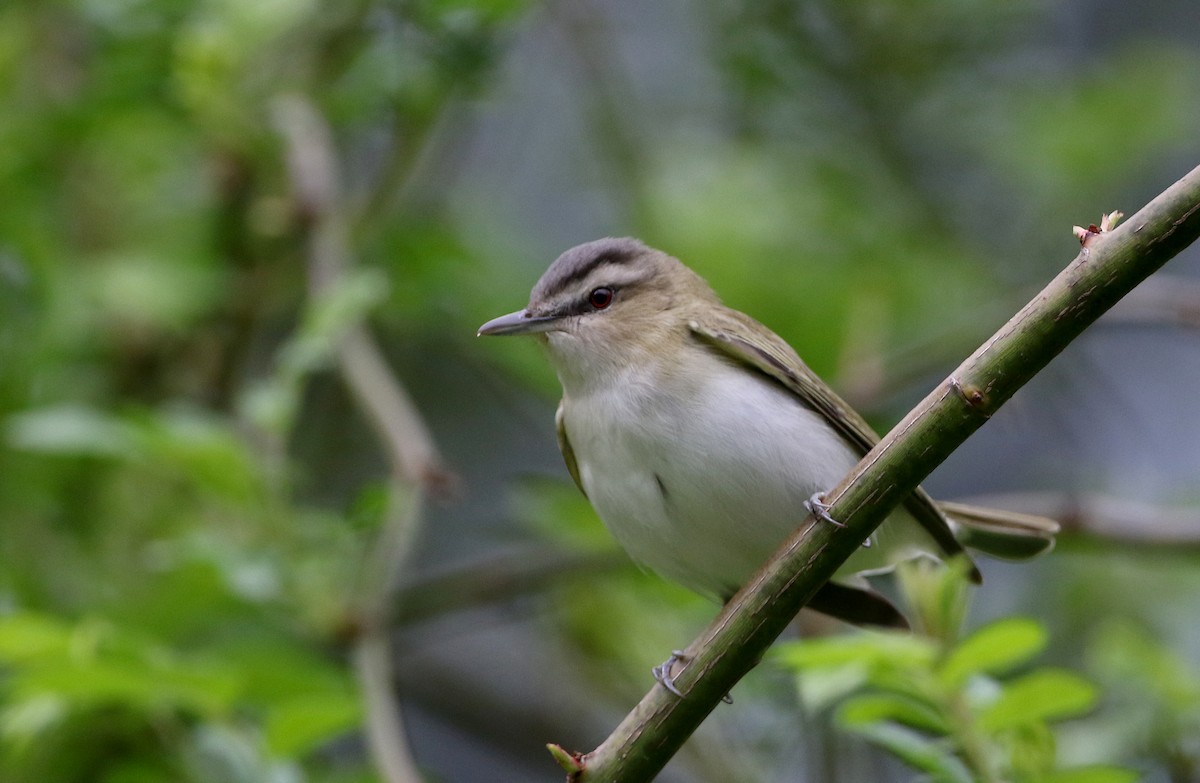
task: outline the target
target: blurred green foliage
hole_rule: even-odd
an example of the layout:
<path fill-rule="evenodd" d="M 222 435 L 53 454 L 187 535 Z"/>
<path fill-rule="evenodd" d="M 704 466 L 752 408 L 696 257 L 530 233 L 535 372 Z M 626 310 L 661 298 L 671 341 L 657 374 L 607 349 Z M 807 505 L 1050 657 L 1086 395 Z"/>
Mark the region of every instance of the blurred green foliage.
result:
<path fill-rule="evenodd" d="M 942 629 L 940 635 L 871 633 L 786 643 L 775 649 L 777 661 L 796 672 L 804 702 L 813 710 L 833 709 L 836 725 L 888 750 L 934 782 L 963 783 L 994 781 L 1047 781 L 1083 783 L 1131 783 L 1139 778 L 1134 771 L 1096 764 L 1109 759 L 1101 757 L 1086 767 L 1059 767 L 1053 727 L 1062 720 L 1080 718 L 1096 708 L 1098 689 L 1081 676 L 1061 668 L 1032 666 L 1033 659 L 1045 648 L 1047 632 L 1041 624 L 1026 618 L 1010 618 L 990 623 L 955 641 L 966 608 L 966 582 L 960 569 L 917 563 L 901 574 L 911 605 L 920 608 L 916 618 L 922 626 Z"/>
<path fill-rule="evenodd" d="M 636 233 L 692 263 L 728 301 L 774 327 L 872 414 L 897 407 L 899 390 L 972 348 L 1071 252 L 1070 225 L 1133 206 L 1194 153 L 1200 55 L 1190 39 L 1101 35 L 1083 4 L 952 0 L 635 5 L 504 0 L 266 0 L 7 0 L 0 9 L 0 782 L 363 781 L 379 779 L 360 743 L 365 701 L 349 660 L 361 580 L 389 501 L 379 446 L 331 380 L 342 335 L 369 320 L 462 466 L 475 526 L 453 505 L 427 537 L 428 551 L 476 552 L 530 538 L 605 564 L 613 545 L 570 484 L 509 483 L 514 472 L 544 473 L 547 462 L 524 458 L 538 439 L 550 455 L 553 375 L 531 345 L 468 343 L 483 319 L 517 308 L 554 252 L 600 233 Z M 1131 764 L 1175 782 L 1196 779 L 1200 706 L 1195 660 L 1177 630 L 1195 605 L 1190 560 L 1173 570 L 1111 550 L 1093 559 L 1070 553 L 1022 609 L 1042 617 L 973 627 L 955 586 L 935 580 L 911 592 L 925 635 L 818 640 L 791 650 L 808 700 L 819 687 L 837 722 L 944 780 L 978 773 L 966 745 L 979 744 L 987 766 L 1026 781 L 1118 781 Z M 540 620 L 515 660 L 561 651 L 564 675 L 549 696 L 501 677 L 475 660 L 443 679 L 400 673 L 435 683 L 426 702 L 452 727 L 414 751 L 447 780 L 451 761 L 520 742 L 539 755 L 574 710 L 605 725 L 648 685 L 645 671 L 712 617 L 711 605 L 633 569 L 605 565 L 563 574 L 528 602 L 519 577 L 472 586 L 475 603 L 444 619 L 460 635 L 505 624 L 530 606 Z M 334 288 L 311 297 L 307 235 L 314 217 L 291 181 L 277 105 L 288 95 L 303 95 L 329 123 L 341 176 L 337 209 L 355 265 Z M 751 679 L 736 706 L 713 717 L 677 780 L 777 780 L 768 751 L 795 745 L 771 684 Z M 1086 30 L 1086 52 L 1072 46 L 1060 18 Z M 505 733 L 523 715 L 534 738 Z M 1055 667 L 1034 666 L 1045 644 Z M 570 726 L 594 742 L 593 724 Z"/>
<path fill-rule="evenodd" d="M 321 4 L 289 1 L 213 2 L 12 2 L 0 8 L 0 132 L 0 399 L 0 781 L 360 781 L 372 775 L 362 754 L 328 754 L 329 742 L 357 731 L 364 716 L 361 697 L 346 660 L 343 639 L 365 550 L 381 512 L 360 501 L 342 514 L 312 503 L 305 472 L 287 454 L 311 377 L 328 370 L 340 336 L 388 297 L 388 288 L 378 268 L 353 274 L 319 300 L 304 303 L 303 218 L 293 200 L 269 106 L 275 96 L 294 90 L 315 96 L 341 128 L 391 126 L 397 179 L 450 94 L 475 89 L 497 54 L 497 37 L 521 3 Z M 364 217 L 364 241 L 383 231 L 380 221 Z M 369 499 L 378 479 L 368 475 L 355 493 Z"/>

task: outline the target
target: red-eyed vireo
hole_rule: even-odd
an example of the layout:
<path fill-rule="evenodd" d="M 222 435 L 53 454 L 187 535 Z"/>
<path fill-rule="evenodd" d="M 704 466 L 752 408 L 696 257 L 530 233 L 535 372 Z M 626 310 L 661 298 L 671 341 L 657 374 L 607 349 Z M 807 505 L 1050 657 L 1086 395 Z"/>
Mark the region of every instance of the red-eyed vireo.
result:
<path fill-rule="evenodd" d="M 811 371 L 781 338 L 745 314 L 725 307 L 704 280 L 678 260 L 628 237 L 585 243 L 562 254 L 536 283 L 526 309 L 491 320 L 478 329 L 480 335 L 537 335 L 546 346 L 564 392 L 556 417 L 560 447 L 571 475 L 619 542 L 637 562 L 695 591 L 728 599 L 803 520 L 807 510 L 822 511 L 815 499 L 842 479 L 879 438 L 866 422 Z M 922 553 L 941 558 L 963 553 L 961 542 L 1000 556 L 1027 557 L 1051 548 L 1058 525 L 1043 518 L 935 502 L 919 487 L 811 602 L 809 607 L 854 623 L 906 626 L 903 616 L 862 578 Z"/>

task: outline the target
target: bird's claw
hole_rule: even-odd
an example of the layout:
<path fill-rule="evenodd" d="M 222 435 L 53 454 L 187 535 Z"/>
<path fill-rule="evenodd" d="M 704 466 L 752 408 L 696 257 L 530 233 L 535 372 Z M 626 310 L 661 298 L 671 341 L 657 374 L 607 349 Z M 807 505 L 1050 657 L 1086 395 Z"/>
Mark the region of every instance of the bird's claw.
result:
<path fill-rule="evenodd" d="M 671 672 L 675 664 L 689 660 L 689 656 L 683 650 L 673 650 L 667 660 L 652 669 L 653 678 L 670 692 L 682 699 L 683 693 L 675 686 L 673 677 Z"/>
<path fill-rule="evenodd" d="M 822 496 L 823 493 L 815 493 L 808 499 L 804 503 L 805 508 L 813 515 L 817 518 L 833 525 L 839 528 L 845 528 L 844 524 L 834 518 L 828 513 L 831 505 L 823 501 Z"/>
<path fill-rule="evenodd" d="M 831 524 L 840 529 L 844 529 L 846 525 L 832 517 L 828 512 L 832 506 L 822 500 L 822 493 L 816 493 L 803 503 L 805 508 L 812 514 L 819 519 Z M 871 548 L 872 544 L 871 538 L 869 537 L 861 544 L 865 548 Z"/>
<path fill-rule="evenodd" d="M 652 669 L 653 677 L 667 690 L 678 697 L 683 698 L 683 693 L 675 686 L 671 671 L 675 664 L 689 661 L 691 657 L 681 650 L 673 650 L 667 660 Z M 722 703 L 733 704 L 733 698 L 729 693 L 722 697 Z"/>

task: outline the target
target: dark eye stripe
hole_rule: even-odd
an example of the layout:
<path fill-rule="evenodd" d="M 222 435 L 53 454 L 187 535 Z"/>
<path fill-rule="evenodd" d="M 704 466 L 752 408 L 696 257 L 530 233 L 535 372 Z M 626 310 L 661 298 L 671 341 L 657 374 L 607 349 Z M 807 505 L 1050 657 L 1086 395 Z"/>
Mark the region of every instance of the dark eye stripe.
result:
<path fill-rule="evenodd" d="M 575 269 L 556 285 L 559 290 L 565 290 L 589 276 L 593 271 L 603 265 L 622 265 L 633 259 L 634 256 L 614 253 L 608 253 L 597 258 L 586 265 L 582 265 Z"/>
<path fill-rule="evenodd" d="M 647 248 L 641 243 L 632 239 L 614 239 L 610 238 L 580 245 L 565 252 L 554 262 L 535 288 L 533 298 L 548 299 L 567 291 L 603 266 L 622 267 L 635 260 L 647 252 Z"/>

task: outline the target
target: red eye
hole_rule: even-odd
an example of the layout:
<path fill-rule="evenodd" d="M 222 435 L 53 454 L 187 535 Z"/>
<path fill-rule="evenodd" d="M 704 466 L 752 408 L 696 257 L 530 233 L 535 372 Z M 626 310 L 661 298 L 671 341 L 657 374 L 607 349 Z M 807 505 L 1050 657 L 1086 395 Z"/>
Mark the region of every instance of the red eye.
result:
<path fill-rule="evenodd" d="M 612 302 L 614 297 L 614 293 L 612 289 L 607 287 L 601 287 L 592 291 L 589 297 L 589 303 L 594 309 L 599 310 L 607 308 Z"/>

